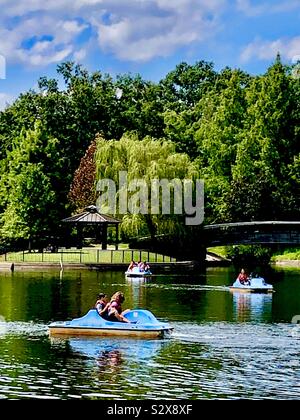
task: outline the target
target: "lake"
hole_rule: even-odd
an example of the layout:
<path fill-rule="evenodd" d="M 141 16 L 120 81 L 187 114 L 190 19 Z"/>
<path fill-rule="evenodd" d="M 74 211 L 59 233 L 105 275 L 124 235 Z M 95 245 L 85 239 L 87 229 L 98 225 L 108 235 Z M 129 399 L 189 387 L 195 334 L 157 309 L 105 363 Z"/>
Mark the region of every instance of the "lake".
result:
<path fill-rule="evenodd" d="M 232 399 L 243 398 L 298 399 L 300 395 L 300 326 L 291 323 L 292 316 L 300 314 L 300 269 L 270 269 L 263 274 L 267 282 L 273 284 L 276 293 L 270 294 L 243 294 L 229 291 L 228 287 L 234 280 L 237 274 L 232 268 L 207 268 L 206 273 L 193 276 L 156 276 L 151 279 L 126 279 L 123 273 L 92 271 L 34 271 L 1 272 L 0 277 L 0 399 L 29 399 L 33 398 L 127 400 L 166 399 Z M 53 338 L 48 336 L 47 325 L 53 320 L 65 320 L 81 316 L 93 306 L 99 291 L 112 295 L 117 289 L 125 293 L 123 308 L 147 308 L 161 320 L 167 321 L 175 327 L 171 337 L 157 340 L 106 338 Z"/>

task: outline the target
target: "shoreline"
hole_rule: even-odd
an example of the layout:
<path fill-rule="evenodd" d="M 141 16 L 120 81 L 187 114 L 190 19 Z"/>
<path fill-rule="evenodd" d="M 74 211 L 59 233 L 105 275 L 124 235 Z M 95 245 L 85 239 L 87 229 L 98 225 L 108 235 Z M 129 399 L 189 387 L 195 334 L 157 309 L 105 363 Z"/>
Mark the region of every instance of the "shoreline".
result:
<path fill-rule="evenodd" d="M 129 263 L 63 263 L 63 266 L 59 263 L 50 263 L 38 262 L 34 263 L 30 262 L 0 262 L 0 271 L 10 271 L 35 270 L 41 269 L 45 270 L 49 269 L 70 270 L 87 270 L 110 271 L 126 271 Z M 156 274 L 174 274 L 195 273 L 207 267 L 222 267 L 232 265 L 227 261 L 206 261 L 203 263 L 196 261 L 179 261 L 175 262 L 161 262 L 151 263 L 151 267 Z"/>
<path fill-rule="evenodd" d="M 54 262 L 0 262 L 0 271 L 14 271 L 31 270 L 35 271 L 40 269 L 45 270 L 58 269 L 59 271 L 64 270 L 87 270 L 110 271 L 126 271 L 128 264 L 126 263 L 64 263 L 62 264 Z M 171 274 L 175 274 L 194 273 L 205 268 L 214 267 L 228 267 L 232 265 L 231 261 L 223 259 L 224 260 L 205 260 L 204 262 L 194 261 L 161 262 L 155 262 L 150 264 L 155 274 L 162 274 L 166 273 Z M 281 260 L 279 261 L 271 261 L 268 265 L 275 267 L 295 267 L 300 268 L 300 260 Z"/>
<path fill-rule="evenodd" d="M 300 267 L 300 260 L 282 260 L 278 261 L 271 261 L 271 263 L 269 264 L 276 266 L 296 267 Z"/>

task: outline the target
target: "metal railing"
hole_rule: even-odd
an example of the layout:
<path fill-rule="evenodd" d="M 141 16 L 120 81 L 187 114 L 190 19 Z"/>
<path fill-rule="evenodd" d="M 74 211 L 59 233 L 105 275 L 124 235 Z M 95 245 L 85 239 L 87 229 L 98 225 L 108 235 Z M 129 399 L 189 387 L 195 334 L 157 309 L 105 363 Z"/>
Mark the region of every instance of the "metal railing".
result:
<path fill-rule="evenodd" d="M 94 264 L 116 264 L 120 263 L 129 264 L 131 260 L 138 261 L 146 261 L 150 263 L 159 262 L 177 262 L 176 258 L 153 252 L 146 250 L 135 249 L 113 250 L 89 249 L 77 249 L 71 250 L 62 248 L 55 252 L 42 251 L 44 252 L 27 251 L 13 252 L 2 254 L 0 257 L 0 261 L 5 262 L 43 263 L 76 263 L 83 264 L 87 263 Z"/>

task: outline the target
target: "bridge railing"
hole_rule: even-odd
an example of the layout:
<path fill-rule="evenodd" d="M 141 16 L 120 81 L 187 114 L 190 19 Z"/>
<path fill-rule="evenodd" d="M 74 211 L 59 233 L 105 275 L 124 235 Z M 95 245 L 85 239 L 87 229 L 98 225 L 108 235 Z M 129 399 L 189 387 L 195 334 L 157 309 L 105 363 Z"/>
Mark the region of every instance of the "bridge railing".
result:
<path fill-rule="evenodd" d="M 233 226 L 230 223 L 228 226 L 224 225 L 216 226 L 210 226 L 204 229 L 205 235 L 205 241 L 207 246 L 245 244 L 275 244 L 298 245 L 300 244 L 300 223 L 297 229 L 294 222 L 290 227 L 286 224 L 282 225 L 272 225 L 269 223 L 265 225 L 262 224 L 256 225 L 255 224 L 246 226 L 244 224 Z"/>

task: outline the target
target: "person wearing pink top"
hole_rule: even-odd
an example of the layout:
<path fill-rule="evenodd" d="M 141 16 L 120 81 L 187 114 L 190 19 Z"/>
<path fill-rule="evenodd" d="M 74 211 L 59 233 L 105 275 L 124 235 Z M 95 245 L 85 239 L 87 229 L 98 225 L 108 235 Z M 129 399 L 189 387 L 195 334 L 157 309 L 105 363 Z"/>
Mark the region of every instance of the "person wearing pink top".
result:
<path fill-rule="evenodd" d="M 125 299 L 124 294 L 121 292 L 117 292 L 112 296 L 110 301 L 100 313 L 101 315 L 107 313 L 107 318 L 109 321 L 118 322 L 123 322 L 130 323 L 130 321 L 123 315 L 130 310 L 128 310 L 122 311 L 122 306 L 121 306 Z"/>
<path fill-rule="evenodd" d="M 241 271 L 238 276 L 238 280 L 239 280 L 241 284 L 247 284 L 249 283 L 248 276 L 243 268 L 242 270 L 241 268 Z"/>

